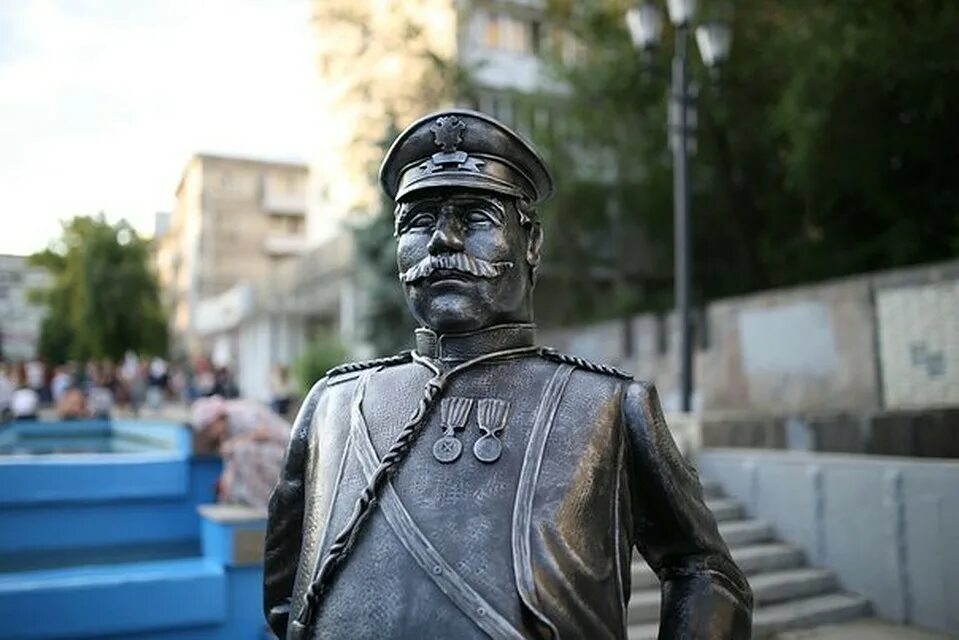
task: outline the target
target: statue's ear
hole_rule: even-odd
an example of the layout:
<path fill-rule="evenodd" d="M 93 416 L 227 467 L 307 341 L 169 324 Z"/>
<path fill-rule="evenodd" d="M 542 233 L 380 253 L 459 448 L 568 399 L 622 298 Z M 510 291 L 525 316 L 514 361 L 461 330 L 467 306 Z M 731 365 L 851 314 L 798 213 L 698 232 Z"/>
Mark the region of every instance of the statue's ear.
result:
<path fill-rule="evenodd" d="M 531 221 L 528 228 L 527 239 L 527 247 L 526 258 L 529 265 L 534 268 L 538 266 L 541 258 L 541 252 L 543 240 L 543 234 L 541 224 L 537 221 Z"/>

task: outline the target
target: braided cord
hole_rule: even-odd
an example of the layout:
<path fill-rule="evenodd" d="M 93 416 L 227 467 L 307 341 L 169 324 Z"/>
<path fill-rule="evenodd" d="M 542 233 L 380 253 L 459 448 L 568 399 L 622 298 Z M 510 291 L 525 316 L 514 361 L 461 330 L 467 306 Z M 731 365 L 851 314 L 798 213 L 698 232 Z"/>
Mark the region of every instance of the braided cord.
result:
<path fill-rule="evenodd" d="M 359 371 L 379 366 L 389 366 L 403 363 L 411 361 L 412 357 L 411 351 L 407 350 L 394 355 L 371 360 L 342 364 L 327 371 L 325 375 L 328 377 L 348 373 Z"/>
<path fill-rule="evenodd" d="M 522 347 L 485 354 L 443 372 L 431 361 L 415 353 L 401 354 L 406 358 L 411 358 L 431 370 L 434 375 L 426 382 L 422 396 L 416 408 L 375 470 L 356 502 L 351 516 L 328 550 L 304 596 L 304 604 L 296 620 L 291 623 L 291 638 L 305 638 L 324 595 L 332 583 L 337 571 L 352 549 L 365 521 L 372 510 L 384 485 L 394 473 L 422 430 L 422 427 L 451 376 L 479 363 L 496 358 L 506 358 L 536 352 L 537 347 Z"/>
<path fill-rule="evenodd" d="M 561 353 L 552 348 L 542 347 L 539 352 L 544 358 L 558 362 L 575 366 L 579 368 L 598 373 L 607 374 L 626 379 L 633 379 L 632 375 L 622 370 L 608 365 L 598 364 L 577 356 Z"/>
<path fill-rule="evenodd" d="M 305 593 L 305 602 L 300 614 L 301 622 L 309 622 L 313 617 L 314 611 L 338 569 L 354 544 L 365 520 L 372 511 L 381 488 L 393 473 L 421 430 L 421 426 L 434 406 L 435 400 L 445 386 L 446 376 L 438 373 L 426 383 L 423 394 L 416 408 L 388 451 L 383 457 L 355 504 L 349 520 L 331 544 L 312 582 Z"/>

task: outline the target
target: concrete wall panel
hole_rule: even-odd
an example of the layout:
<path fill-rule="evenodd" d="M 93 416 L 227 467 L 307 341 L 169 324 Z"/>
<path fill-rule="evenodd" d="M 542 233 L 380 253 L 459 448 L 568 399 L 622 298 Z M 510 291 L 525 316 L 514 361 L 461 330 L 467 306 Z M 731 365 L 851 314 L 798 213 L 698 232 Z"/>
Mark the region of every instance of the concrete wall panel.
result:
<path fill-rule="evenodd" d="M 900 578 L 898 537 L 900 533 L 898 520 L 899 498 L 897 485 L 900 473 L 895 470 L 885 470 L 879 465 L 831 465 L 821 468 L 822 476 L 821 496 L 822 504 L 821 516 L 816 528 L 821 547 L 815 555 L 817 563 L 834 568 L 843 578 L 843 586 L 857 593 L 869 593 L 879 616 L 901 621 L 906 619 L 902 604 L 904 596 Z"/>
<path fill-rule="evenodd" d="M 768 291 L 709 303 L 699 325 L 695 351 L 693 408 L 702 411 L 751 411 L 783 416 L 810 411 L 871 411 L 889 408 L 959 405 L 959 261 L 917 268 L 845 278 L 808 286 Z M 657 385 L 665 409 L 677 409 L 678 326 L 673 314 L 647 314 L 631 318 L 633 350 L 627 351 L 622 320 L 544 332 L 544 342 L 586 358 L 613 363 Z"/>
<path fill-rule="evenodd" d="M 884 384 L 884 400 L 887 407 L 945 406 L 959 404 L 959 280 L 909 287 L 902 287 L 880 291 L 877 296 L 877 313 L 879 320 L 879 344 Z"/>

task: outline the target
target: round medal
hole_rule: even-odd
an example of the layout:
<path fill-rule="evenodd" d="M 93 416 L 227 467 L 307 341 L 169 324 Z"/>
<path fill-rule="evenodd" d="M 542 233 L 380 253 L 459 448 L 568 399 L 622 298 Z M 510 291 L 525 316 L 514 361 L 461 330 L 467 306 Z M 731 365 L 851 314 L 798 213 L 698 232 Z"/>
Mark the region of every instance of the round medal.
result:
<path fill-rule="evenodd" d="M 462 452 L 462 445 L 460 441 L 454 437 L 450 436 L 443 436 L 436 441 L 433 446 L 433 454 L 435 459 L 442 463 L 449 463 L 453 462 L 459 458 Z"/>
<path fill-rule="evenodd" d="M 499 459 L 502 453 L 502 444 L 500 440 L 494 436 L 483 436 L 474 443 L 473 450 L 475 457 L 480 461 L 486 463 L 494 463 Z"/>

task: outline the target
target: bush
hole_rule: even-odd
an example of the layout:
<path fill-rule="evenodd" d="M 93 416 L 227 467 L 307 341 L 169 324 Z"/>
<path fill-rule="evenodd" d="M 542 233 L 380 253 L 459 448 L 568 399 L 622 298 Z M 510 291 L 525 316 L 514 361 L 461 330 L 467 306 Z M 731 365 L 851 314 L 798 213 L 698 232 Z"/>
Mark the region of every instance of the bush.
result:
<path fill-rule="evenodd" d="M 304 351 L 294 364 L 294 374 L 301 392 L 305 395 L 316 381 L 323 377 L 328 370 L 340 364 L 346 360 L 348 355 L 346 348 L 333 333 L 326 332 L 318 335 L 309 343 Z"/>

